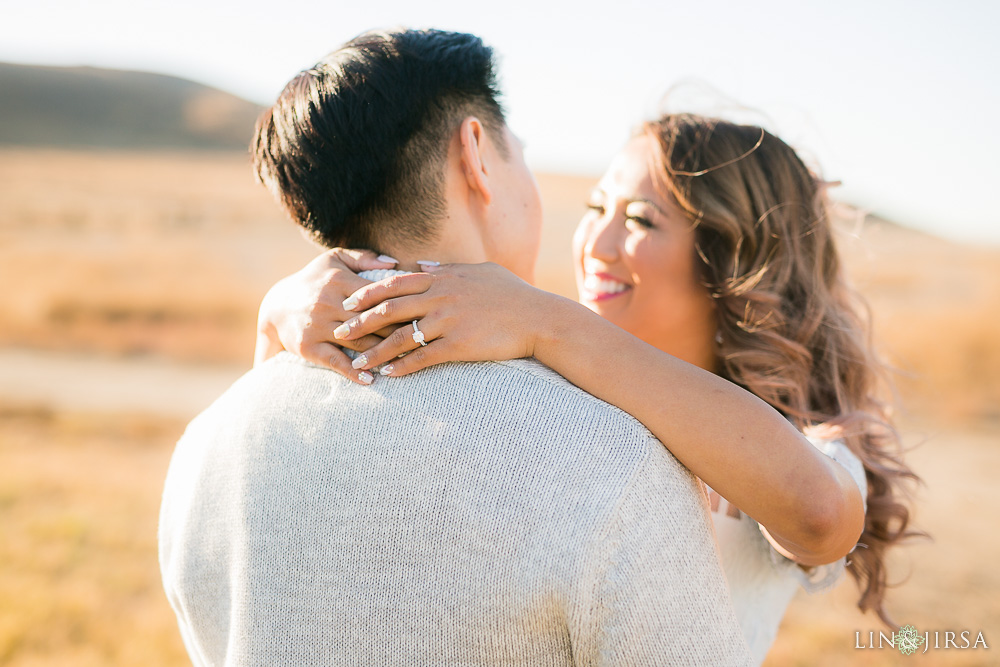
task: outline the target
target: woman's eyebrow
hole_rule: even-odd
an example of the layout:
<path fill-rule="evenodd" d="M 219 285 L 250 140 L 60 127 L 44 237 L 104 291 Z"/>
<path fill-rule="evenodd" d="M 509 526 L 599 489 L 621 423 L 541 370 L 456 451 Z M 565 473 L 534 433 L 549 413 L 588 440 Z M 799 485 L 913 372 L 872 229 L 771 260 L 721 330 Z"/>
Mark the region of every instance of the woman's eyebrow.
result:
<path fill-rule="evenodd" d="M 641 198 L 633 198 L 628 201 L 628 203 L 640 203 L 647 204 L 659 213 L 665 217 L 667 217 L 666 212 L 657 204 L 647 199 Z"/>

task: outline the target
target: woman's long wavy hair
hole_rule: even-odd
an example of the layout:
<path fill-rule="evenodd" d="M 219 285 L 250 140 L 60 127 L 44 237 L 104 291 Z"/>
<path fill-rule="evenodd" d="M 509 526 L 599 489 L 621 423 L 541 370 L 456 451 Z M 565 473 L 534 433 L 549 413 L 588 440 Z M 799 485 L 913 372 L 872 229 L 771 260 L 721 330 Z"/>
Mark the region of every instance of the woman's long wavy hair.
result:
<path fill-rule="evenodd" d="M 803 431 L 820 430 L 843 439 L 865 466 L 868 489 L 865 529 L 847 567 L 862 591 L 858 606 L 863 611 L 873 610 L 887 624 L 892 624 L 884 606 L 887 578 L 885 559 L 887 549 L 914 533 L 907 530 L 910 518 L 905 483 L 918 479 L 902 460 L 901 446 L 880 393 L 887 381 L 884 367 L 873 352 L 867 306 L 847 285 L 834 242 L 825 185 L 786 143 L 761 128 L 687 114 L 670 114 L 643 125 L 640 131 L 660 145 L 652 157 L 651 173 L 660 175 L 658 186 L 687 212 L 695 227 L 697 261 L 704 284 L 717 305 L 719 374 L 770 403 Z"/>

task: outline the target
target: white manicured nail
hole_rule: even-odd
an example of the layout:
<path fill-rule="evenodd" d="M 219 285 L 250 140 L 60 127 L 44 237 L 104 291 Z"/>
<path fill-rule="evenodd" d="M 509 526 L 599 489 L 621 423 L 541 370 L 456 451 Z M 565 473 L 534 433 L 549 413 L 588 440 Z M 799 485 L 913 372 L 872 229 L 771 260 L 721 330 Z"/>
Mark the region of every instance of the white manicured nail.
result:
<path fill-rule="evenodd" d="M 364 384 L 369 385 L 373 383 L 374 377 L 372 374 L 366 371 L 363 371 L 358 374 L 358 379 Z"/>
<path fill-rule="evenodd" d="M 440 262 L 431 260 L 419 260 L 415 262 L 421 266 L 440 266 Z"/>
<path fill-rule="evenodd" d="M 368 363 L 368 357 L 364 354 L 362 354 L 356 358 L 352 362 L 352 366 L 354 369 L 358 369 L 364 366 Z"/>
<path fill-rule="evenodd" d="M 347 323 L 343 323 L 334 330 L 333 334 L 335 338 L 340 339 L 346 338 L 350 332 L 350 328 Z"/>
<path fill-rule="evenodd" d="M 393 371 L 393 366 L 394 365 L 390 364 L 385 366 L 380 369 L 380 374 L 384 376 L 389 376 Z"/>
<path fill-rule="evenodd" d="M 342 306 L 344 310 L 351 311 L 355 310 L 357 307 L 359 302 L 358 298 L 353 295 L 343 301 Z"/>
<path fill-rule="evenodd" d="M 383 262 L 397 264 L 399 263 L 399 260 L 387 255 L 378 255 L 377 260 Z"/>

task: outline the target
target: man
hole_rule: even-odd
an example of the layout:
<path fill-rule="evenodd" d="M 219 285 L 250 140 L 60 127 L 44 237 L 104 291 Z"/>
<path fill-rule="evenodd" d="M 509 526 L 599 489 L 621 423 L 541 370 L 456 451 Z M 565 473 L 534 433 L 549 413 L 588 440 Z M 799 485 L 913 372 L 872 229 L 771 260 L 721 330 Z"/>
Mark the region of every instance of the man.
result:
<path fill-rule="evenodd" d="M 636 420 L 574 387 L 532 360 L 446 365 L 365 387 L 283 353 L 252 370 L 190 425 L 176 450 L 166 482 L 160 526 L 160 567 L 188 649 L 196 664 L 281 665 L 588 665 L 745 664 L 749 660 L 727 596 L 716 554 L 703 492 L 694 478 Z M 536 256 L 541 215 L 536 186 L 497 103 L 491 51 L 473 36 L 431 30 L 363 34 L 293 80 L 258 125 L 253 151 L 258 172 L 297 222 L 326 244 L 373 248 L 394 255 L 406 269 L 423 257 L 452 262 L 494 261 L 529 279 Z"/>

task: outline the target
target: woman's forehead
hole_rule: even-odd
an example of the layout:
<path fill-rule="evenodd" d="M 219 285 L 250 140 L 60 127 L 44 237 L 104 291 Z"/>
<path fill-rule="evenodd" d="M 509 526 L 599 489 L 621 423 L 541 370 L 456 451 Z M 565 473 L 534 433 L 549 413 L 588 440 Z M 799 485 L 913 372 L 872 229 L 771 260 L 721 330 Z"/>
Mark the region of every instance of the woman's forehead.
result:
<path fill-rule="evenodd" d="M 655 144 L 645 136 L 640 135 L 631 139 L 613 159 L 608 169 L 602 177 L 595 189 L 604 195 L 619 200 L 644 200 L 658 205 L 662 198 L 654 186 L 654 182 L 650 171 L 654 166 L 653 155 L 651 151 L 655 149 Z"/>

